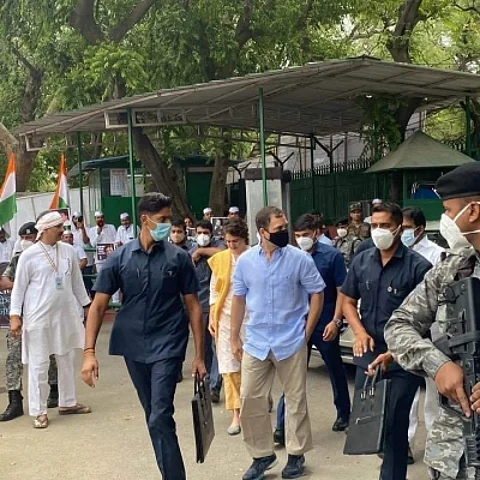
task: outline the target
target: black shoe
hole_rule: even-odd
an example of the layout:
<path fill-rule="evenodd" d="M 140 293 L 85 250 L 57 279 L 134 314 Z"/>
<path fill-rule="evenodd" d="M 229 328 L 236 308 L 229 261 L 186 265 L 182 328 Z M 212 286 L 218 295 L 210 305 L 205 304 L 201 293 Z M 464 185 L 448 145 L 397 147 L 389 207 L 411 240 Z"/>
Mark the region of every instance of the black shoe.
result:
<path fill-rule="evenodd" d="M 348 427 L 349 421 L 348 419 L 338 418 L 337 418 L 332 427 L 332 431 L 336 432 L 340 432 L 345 431 Z"/>
<path fill-rule="evenodd" d="M 294 479 L 303 476 L 304 472 L 304 467 L 305 459 L 304 455 L 288 455 L 288 461 L 286 467 L 282 471 L 282 479 Z"/>
<path fill-rule="evenodd" d="M 407 463 L 408 465 L 412 465 L 416 462 L 415 461 L 412 450 L 411 451 L 410 445 L 408 449 L 408 454 Z"/>
<path fill-rule="evenodd" d="M 51 385 L 50 387 L 50 391 L 49 396 L 47 400 L 47 408 L 51 409 L 53 408 L 57 408 L 58 406 L 59 401 L 58 386 L 56 385 Z"/>
<path fill-rule="evenodd" d="M 220 392 L 216 390 L 212 390 L 211 393 L 211 402 L 215 404 L 218 404 L 220 401 Z"/>
<path fill-rule="evenodd" d="M 8 391 L 9 402 L 4 413 L 0 415 L 0 421 L 9 421 L 24 415 L 23 404 L 23 398 L 20 391 L 14 390 L 10 390 L 12 391 Z"/>
<path fill-rule="evenodd" d="M 273 455 L 256 459 L 254 459 L 252 464 L 242 477 L 242 480 L 262 480 L 266 471 L 274 467 L 277 463 L 277 458 L 275 454 Z"/>
<path fill-rule="evenodd" d="M 273 436 L 274 440 L 274 443 L 284 447 L 285 445 L 285 433 L 283 429 L 277 429 L 279 428 L 275 429 Z"/>

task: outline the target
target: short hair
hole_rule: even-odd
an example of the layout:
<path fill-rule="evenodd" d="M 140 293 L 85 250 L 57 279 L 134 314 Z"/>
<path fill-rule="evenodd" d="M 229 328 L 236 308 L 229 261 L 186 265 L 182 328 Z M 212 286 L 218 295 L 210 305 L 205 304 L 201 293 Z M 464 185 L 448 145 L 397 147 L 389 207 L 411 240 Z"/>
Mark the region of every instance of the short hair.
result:
<path fill-rule="evenodd" d="M 279 218 L 285 216 L 283 211 L 277 207 L 272 206 L 268 206 L 261 209 L 257 214 L 255 219 L 257 230 L 261 228 L 267 229 L 270 225 L 271 217 Z"/>
<path fill-rule="evenodd" d="M 373 208 L 372 213 L 378 213 L 385 212 L 390 214 L 394 222 L 398 225 L 402 225 L 403 221 L 403 214 L 401 209 L 399 205 L 390 202 L 386 202 Z"/>
<path fill-rule="evenodd" d="M 180 219 L 176 218 L 172 220 L 171 225 L 172 229 L 174 227 L 181 228 L 186 234 L 186 227 L 185 222 Z"/>
<path fill-rule="evenodd" d="M 159 212 L 165 208 L 172 208 L 172 202 L 171 198 L 161 193 L 156 192 L 152 192 L 147 194 L 142 197 L 138 203 L 137 208 L 139 215 L 148 214 L 154 214 Z"/>
<path fill-rule="evenodd" d="M 312 214 L 302 214 L 296 221 L 294 225 L 293 230 L 296 232 L 307 230 L 315 230 L 319 228 L 318 226 L 319 224 L 318 219 Z"/>
<path fill-rule="evenodd" d="M 203 221 L 198 222 L 195 228 L 198 229 L 198 228 L 207 229 L 212 233 L 213 231 L 213 226 L 211 222 L 206 220 L 201 220 Z"/>
<path fill-rule="evenodd" d="M 406 207 L 401 211 L 403 212 L 403 216 L 412 219 L 416 227 L 422 226 L 426 228 L 426 219 L 425 215 L 421 209 L 414 207 Z"/>
<path fill-rule="evenodd" d="M 228 234 L 234 237 L 238 237 L 248 241 L 248 236 L 249 236 L 247 223 L 243 220 L 239 218 L 235 218 L 226 222 L 223 228 L 223 234 L 224 236 Z"/>

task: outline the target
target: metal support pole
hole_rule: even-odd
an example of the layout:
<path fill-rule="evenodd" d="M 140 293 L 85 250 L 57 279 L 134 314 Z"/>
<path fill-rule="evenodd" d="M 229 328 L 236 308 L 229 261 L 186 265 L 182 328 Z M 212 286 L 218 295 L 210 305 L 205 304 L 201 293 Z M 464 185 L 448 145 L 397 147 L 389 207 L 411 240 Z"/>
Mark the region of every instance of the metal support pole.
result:
<path fill-rule="evenodd" d="M 259 128 L 259 134 L 260 150 L 262 165 L 262 177 L 263 199 L 264 206 L 268 206 L 267 178 L 266 177 L 266 160 L 265 143 L 264 120 L 264 109 L 263 88 L 259 88 L 258 96 L 259 98 L 258 106 Z"/>
<path fill-rule="evenodd" d="M 316 147 L 315 139 L 313 135 L 313 133 L 310 138 L 310 159 L 311 175 L 311 179 L 312 201 L 312 209 L 315 210 L 316 206 L 316 194 L 315 190 L 314 159 L 314 151 Z"/>
<path fill-rule="evenodd" d="M 128 138 L 129 160 L 129 165 L 131 181 L 131 202 L 132 210 L 133 230 L 133 234 L 135 238 L 137 235 L 137 225 L 138 223 L 136 207 L 136 191 L 135 178 L 134 157 L 133 134 L 133 125 L 132 112 L 129 108 L 127 112 L 128 126 Z"/>
<path fill-rule="evenodd" d="M 466 96 L 466 105 L 465 109 L 466 119 L 466 153 L 468 156 L 472 156 L 471 139 L 471 122 L 470 101 L 470 96 Z"/>
<path fill-rule="evenodd" d="M 82 156 L 82 152 L 81 135 L 78 131 L 76 135 L 77 143 L 77 154 L 78 158 L 79 178 L 79 182 L 80 204 L 80 210 L 81 214 L 85 217 L 84 207 L 83 190 L 83 167 L 82 163 L 83 159 Z"/>

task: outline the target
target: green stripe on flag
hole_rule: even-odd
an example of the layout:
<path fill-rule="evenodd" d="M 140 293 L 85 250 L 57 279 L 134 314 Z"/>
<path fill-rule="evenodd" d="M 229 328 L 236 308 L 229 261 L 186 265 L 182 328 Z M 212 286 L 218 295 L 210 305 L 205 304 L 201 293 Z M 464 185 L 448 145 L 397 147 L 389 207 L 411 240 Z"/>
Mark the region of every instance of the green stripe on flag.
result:
<path fill-rule="evenodd" d="M 59 199 L 59 207 L 57 208 L 61 209 L 65 209 L 70 207 L 69 206 L 64 199 L 60 198 Z"/>
<path fill-rule="evenodd" d="M 17 210 L 16 195 L 11 195 L 1 202 L 0 203 L 0 226 L 5 224 L 12 220 Z"/>

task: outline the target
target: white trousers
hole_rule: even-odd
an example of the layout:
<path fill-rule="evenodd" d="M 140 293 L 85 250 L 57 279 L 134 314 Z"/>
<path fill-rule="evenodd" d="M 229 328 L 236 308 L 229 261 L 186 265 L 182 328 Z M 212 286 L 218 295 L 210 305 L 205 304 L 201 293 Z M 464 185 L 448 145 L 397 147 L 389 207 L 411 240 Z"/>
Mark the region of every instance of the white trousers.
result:
<path fill-rule="evenodd" d="M 48 378 L 49 358 L 47 357 L 44 362 L 36 362 L 29 359 L 28 372 L 28 386 L 29 412 L 30 416 L 35 417 L 40 415 L 47 414 L 47 403 L 49 392 Z M 58 371 L 58 380 L 59 402 L 59 407 L 74 407 L 77 403 L 76 399 L 75 376 L 75 351 L 74 350 L 64 355 L 55 355 Z"/>
<path fill-rule="evenodd" d="M 120 290 L 117 290 L 112 296 L 111 300 L 114 302 L 119 303 L 121 300 L 120 294 Z M 96 266 L 96 270 L 97 274 L 101 271 L 103 267 L 103 263 L 97 263 Z"/>
<path fill-rule="evenodd" d="M 425 425 L 428 432 L 431 429 L 434 421 L 439 411 L 438 398 L 438 392 L 434 380 L 430 378 L 426 378 L 426 390 L 424 407 Z M 410 446 L 413 447 L 416 434 L 419 422 L 419 410 L 420 388 L 419 388 L 415 396 L 411 409 L 410 414 L 408 436 Z"/>

